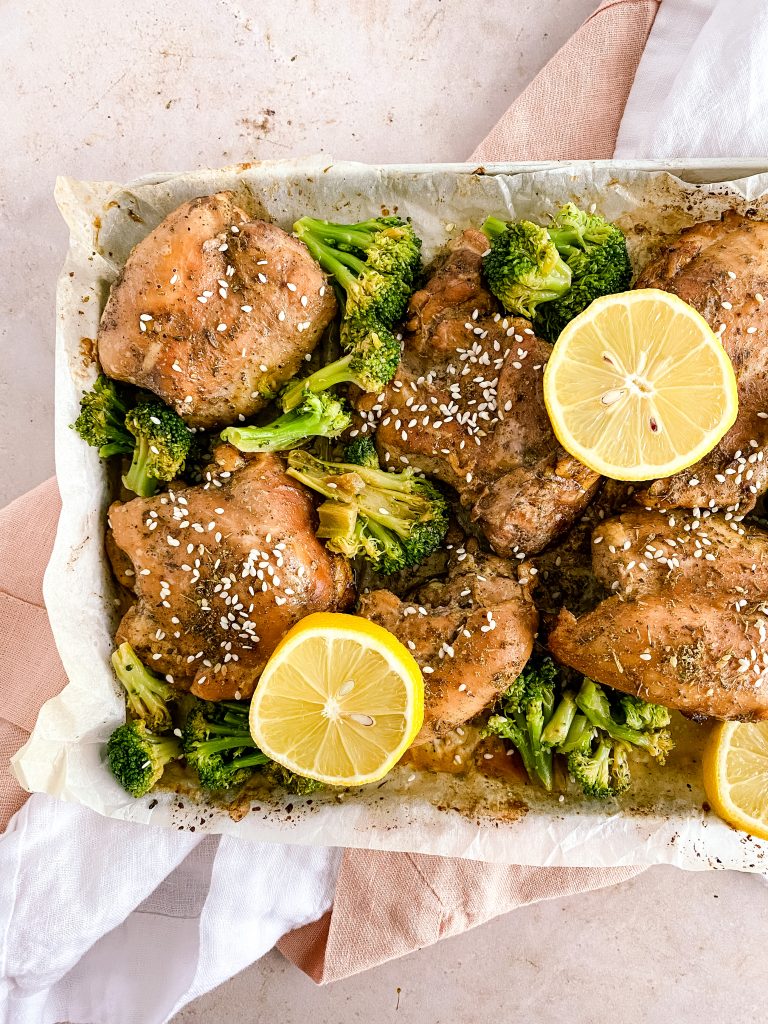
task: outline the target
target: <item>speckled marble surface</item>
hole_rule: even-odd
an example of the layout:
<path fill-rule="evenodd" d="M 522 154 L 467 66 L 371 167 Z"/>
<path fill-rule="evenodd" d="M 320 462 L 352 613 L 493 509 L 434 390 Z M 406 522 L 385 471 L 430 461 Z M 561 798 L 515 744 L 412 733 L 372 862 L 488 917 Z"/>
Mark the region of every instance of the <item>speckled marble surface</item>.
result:
<path fill-rule="evenodd" d="M 145 0 L 120 5 L 91 0 L 37 4 L 3 3 L 2 62 L 6 116 L 0 119 L 0 281 L 0 506 L 53 472 L 52 415 L 53 291 L 66 240 L 51 195 L 56 173 L 122 180 L 149 171 L 323 152 L 342 158 L 389 162 L 463 159 L 520 90 L 598 2 L 594 0 L 361 0 L 348 6 L 315 0 L 190 0 L 158 6 Z M 473 1024 L 503 1015 L 506 1020 L 584 1024 L 607 1019 L 636 1024 L 673 1020 L 738 1024 L 764 1019 L 768 891 L 760 878 L 726 873 L 683 873 L 660 867 L 611 890 L 536 905 L 356 978 L 320 990 L 275 952 L 181 1013 L 176 1024 L 276 1022 L 280 1024 L 399 1021 L 403 1024 Z"/>

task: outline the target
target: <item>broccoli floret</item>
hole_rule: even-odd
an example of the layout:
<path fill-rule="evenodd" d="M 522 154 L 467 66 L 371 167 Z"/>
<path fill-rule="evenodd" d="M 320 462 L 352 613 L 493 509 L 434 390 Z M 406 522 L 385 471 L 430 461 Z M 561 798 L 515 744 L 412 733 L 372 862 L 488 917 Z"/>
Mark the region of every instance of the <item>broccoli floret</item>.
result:
<path fill-rule="evenodd" d="M 358 466 L 366 466 L 370 468 L 378 469 L 380 465 L 378 456 L 372 438 L 368 435 L 361 435 L 356 438 L 346 445 L 344 452 L 344 462 Z"/>
<path fill-rule="evenodd" d="M 614 795 L 619 795 L 624 792 L 629 788 L 631 780 L 628 758 L 629 746 L 620 742 L 616 742 L 613 747 L 611 773 L 611 783 Z"/>
<path fill-rule="evenodd" d="M 548 792 L 552 789 L 553 750 L 542 741 L 543 733 L 553 714 L 558 671 L 551 658 L 546 658 L 538 664 L 529 662 L 521 674 L 501 697 L 499 703 L 501 714 L 492 716 L 487 723 L 486 732 L 510 740 L 519 751 L 530 779 L 537 777 Z"/>
<path fill-rule="evenodd" d="M 160 779 L 168 762 L 183 755 L 180 742 L 172 737 L 158 737 L 149 732 L 145 723 L 140 720 L 133 720 L 117 728 L 110 736 L 107 746 L 108 764 L 115 777 L 129 794 L 137 798 L 147 793 Z"/>
<path fill-rule="evenodd" d="M 663 764 L 667 755 L 674 745 L 668 730 L 642 731 L 619 721 L 614 716 L 607 696 L 602 688 L 589 678 L 585 678 L 576 699 L 577 705 L 594 727 L 606 733 L 613 739 L 643 749 Z"/>
<path fill-rule="evenodd" d="M 393 378 L 399 364 L 401 349 L 400 341 L 390 330 L 379 323 L 356 321 L 342 324 L 341 342 L 347 353 L 335 361 L 319 369 L 309 376 L 289 384 L 280 398 L 283 409 L 288 411 L 296 407 L 308 393 L 321 393 L 334 386 L 352 383 L 365 392 L 380 392 Z"/>
<path fill-rule="evenodd" d="M 191 442 L 191 433 L 182 419 L 172 410 L 160 401 L 150 399 L 139 403 L 126 416 L 125 425 L 135 438 L 132 463 L 123 480 L 126 487 L 138 495 L 145 497 L 153 495 L 160 481 L 171 481 L 181 473 Z"/>
<path fill-rule="evenodd" d="M 547 790 L 551 790 L 553 757 L 557 754 L 566 756 L 569 772 L 588 797 L 605 798 L 622 794 L 630 785 L 629 751 L 633 745 L 644 749 L 662 763 L 673 744 L 668 730 L 653 725 L 667 725 L 670 716 L 665 709 L 650 705 L 647 713 L 630 702 L 631 709 L 646 716 L 643 729 L 635 729 L 615 715 L 608 697 L 601 687 L 585 678 L 577 695 L 566 689 L 556 701 L 559 672 L 551 658 L 538 662 L 533 659 L 499 700 L 496 713 L 489 718 L 484 733 L 498 736 L 511 742 L 519 752 L 531 780 L 538 779 Z M 623 695 L 616 704 L 623 708 Z"/>
<path fill-rule="evenodd" d="M 532 318 L 539 334 L 554 343 L 565 325 L 599 296 L 627 290 L 631 282 L 632 270 L 623 233 L 617 227 L 598 215 L 579 210 L 574 204 L 569 203 L 562 207 L 548 228 L 525 221 L 507 223 L 494 217 L 487 218 L 482 228 L 491 241 L 489 253 L 484 257 L 484 268 L 490 288 L 508 311 Z"/>
<path fill-rule="evenodd" d="M 320 461 L 305 451 L 294 451 L 288 457 L 288 474 L 329 499 L 319 507 L 320 525 L 318 535 L 330 550 L 353 557 L 359 554 L 368 559 L 377 571 L 387 574 L 417 565 L 440 546 L 448 527 L 448 502 L 432 483 L 415 475 L 412 469 L 390 473 L 368 466 Z"/>
<path fill-rule="evenodd" d="M 95 382 L 91 391 L 84 394 L 80 402 L 80 413 L 72 427 L 91 446 L 97 448 L 101 457 L 106 458 L 115 455 L 129 455 L 133 451 L 135 440 L 125 427 L 125 420 L 128 408 L 115 382 L 101 374 Z"/>
<path fill-rule="evenodd" d="M 581 787 L 585 795 L 601 799 L 619 796 L 628 789 L 631 781 L 628 759 L 629 746 L 622 742 L 614 742 L 606 733 L 599 733 L 597 748 L 592 752 L 591 743 L 573 751 L 568 755 L 568 769 L 571 776 Z"/>
<path fill-rule="evenodd" d="M 640 731 L 663 729 L 669 726 L 671 719 L 669 710 L 663 706 L 647 702 L 638 697 L 622 693 L 618 703 L 619 711 L 626 725 Z"/>
<path fill-rule="evenodd" d="M 326 272 L 332 275 L 345 296 L 345 318 L 379 322 L 384 327 L 391 327 L 404 313 L 419 268 L 421 241 L 416 236 L 411 225 L 397 217 L 383 217 L 349 225 L 338 224 L 306 217 L 294 223 L 294 230 Z"/>
<path fill-rule="evenodd" d="M 571 284 L 571 272 L 545 228 L 528 221 L 506 223 L 490 216 L 483 224 L 483 230 L 490 240 L 490 250 L 484 258 L 483 266 L 490 289 L 508 311 L 532 319 L 538 305 L 565 295 Z"/>
<path fill-rule="evenodd" d="M 601 738 L 595 752 L 587 751 L 575 751 L 568 756 L 568 769 L 570 774 L 581 787 L 585 795 L 596 798 L 605 799 L 614 795 L 611 780 L 611 755 L 612 745 L 608 740 Z"/>
<path fill-rule="evenodd" d="M 272 761 L 264 769 L 263 774 L 270 782 L 283 788 L 293 794 L 303 796 L 325 788 L 322 782 L 302 776 L 292 772 L 276 762 Z"/>
<path fill-rule="evenodd" d="M 335 437 L 344 431 L 351 424 L 351 416 L 342 401 L 330 395 L 314 393 L 307 391 L 301 404 L 265 426 L 228 427 L 221 434 L 222 439 L 243 452 L 264 452 L 285 451 L 302 444 L 311 437 Z"/>
<path fill-rule="evenodd" d="M 183 748 L 187 763 L 196 769 L 202 788 L 216 790 L 227 789 L 245 782 L 257 767 L 267 764 L 270 759 L 260 751 L 252 739 L 248 722 L 249 705 L 232 702 L 211 703 L 199 701 L 191 709 L 185 722 L 183 733 Z"/>
<path fill-rule="evenodd" d="M 145 667 L 129 643 L 124 642 L 114 651 L 111 658 L 114 671 L 125 689 L 127 705 L 133 716 L 144 721 L 153 732 L 162 732 L 170 730 L 172 722 L 168 701 L 174 697 L 174 691 L 170 685 Z"/>
<path fill-rule="evenodd" d="M 562 296 L 543 305 L 535 311 L 534 324 L 538 333 L 548 340 L 554 342 L 568 322 L 581 312 L 597 297 L 627 290 L 631 284 L 632 270 L 624 235 L 619 228 L 595 214 L 586 213 L 570 203 L 561 209 L 548 230 L 550 237 L 568 266 L 572 276 L 570 289 Z"/>

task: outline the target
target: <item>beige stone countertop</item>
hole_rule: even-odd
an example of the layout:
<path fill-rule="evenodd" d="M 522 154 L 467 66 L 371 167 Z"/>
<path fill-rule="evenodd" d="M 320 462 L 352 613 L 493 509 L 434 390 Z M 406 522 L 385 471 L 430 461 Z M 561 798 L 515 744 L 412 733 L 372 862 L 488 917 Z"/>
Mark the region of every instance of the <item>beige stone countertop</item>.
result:
<path fill-rule="evenodd" d="M 33 3 L 5 0 L 0 38 L 4 115 L 0 120 L 0 506 L 53 473 L 52 420 L 53 395 L 54 285 L 67 240 L 51 195 L 56 174 L 124 180 L 142 173 L 316 153 L 373 162 L 459 160 L 466 157 L 539 68 L 594 7 L 598 0 L 368 0 L 345 4 L 328 0 L 187 0 L 186 4 L 92 0 Z M 381 1024 L 474 1024 L 487 1021 L 652 1024 L 663 1021 L 743 1024 L 764 1020 L 768 893 L 761 878 L 731 873 L 689 873 L 657 867 L 615 889 L 539 904 L 357 977 L 320 990 L 276 952 L 179 1014 L 177 1024 L 205 1022 L 300 1024 Z"/>

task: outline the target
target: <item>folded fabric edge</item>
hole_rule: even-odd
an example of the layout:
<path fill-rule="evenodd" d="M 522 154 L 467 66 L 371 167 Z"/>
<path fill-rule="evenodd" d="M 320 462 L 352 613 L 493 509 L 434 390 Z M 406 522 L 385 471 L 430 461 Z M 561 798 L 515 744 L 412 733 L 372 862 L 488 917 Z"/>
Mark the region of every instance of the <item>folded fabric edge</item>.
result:
<path fill-rule="evenodd" d="M 318 920 L 286 934 L 277 944 L 278 951 L 319 985 L 330 984 L 464 932 L 520 908 L 538 902 L 587 893 L 628 881 L 648 869 L 643 865 L 609 868 L 559 868 L 491 865 L 481 862 L 460 861 L 462 877 L 457 887 L 439 873 L 433 884 L 419 889 L 426 897 L 420 907 L 410 907 L 405 915 L 401 914 L 403 887 L 389 885 L 387 876 L 398 873 L 406 862 L 438 862 L 445 866 L 450 859 L 404 854 L 373 853 L 369 851 L 346 850 L 333 907 Z M 498 881 L 498 902 L 490 912 L 487 906 L 471 909 L 472 894 L 482 890 L 491 880 Z M 349 924 L 351 920 L 358 941 L 350 941 Z M 360 907 L 369 907 L 369 917 L 361 920 Z M 377 877 L 364 878 L 373 866 Z M 366 900 L 360 899 L 365 884 Z"/>
<path fill-rule="evenodd" d="M 515 100 L 471 155 L 470 160 L 481 162 L 509 160 L 512 152 L 515 160 L 607 159 L 612 156 L 626 101 L 661 0 L 606 0 L 586 20 Z M 552 112 L 566 109 L 568 118 L 558 119 Z"/>

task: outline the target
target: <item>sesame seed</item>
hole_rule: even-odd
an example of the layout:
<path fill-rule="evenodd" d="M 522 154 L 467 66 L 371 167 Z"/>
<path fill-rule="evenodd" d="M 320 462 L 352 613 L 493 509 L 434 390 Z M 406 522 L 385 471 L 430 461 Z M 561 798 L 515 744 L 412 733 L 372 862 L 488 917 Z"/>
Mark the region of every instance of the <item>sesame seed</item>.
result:
<path fill-rule="evenodd" d="M 219 323 L 217 326 L 217 330 L 218 332 L 222 332 L 226 331 L 227 327 L 228 326 L 224 323 Z"/>
<path fill-rule="evenodd" d="M 240 307 L 241 311 L 248 313 L 251 312 L 253 307 L 247 304 Z"/>

